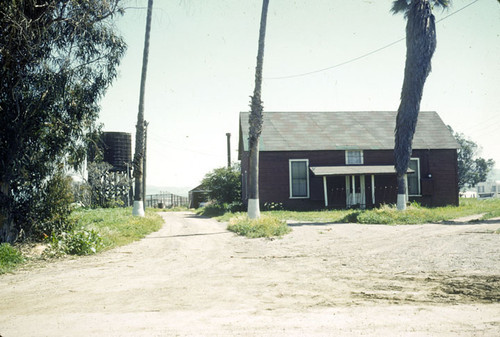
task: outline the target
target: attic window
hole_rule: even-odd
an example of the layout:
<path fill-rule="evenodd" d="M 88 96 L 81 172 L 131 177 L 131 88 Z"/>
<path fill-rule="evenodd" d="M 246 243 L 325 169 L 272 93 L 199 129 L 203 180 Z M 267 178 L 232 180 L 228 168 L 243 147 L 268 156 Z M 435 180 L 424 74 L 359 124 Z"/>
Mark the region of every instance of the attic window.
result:
<path fill-rule="evenodd" d="M 364 163 L 363 156 L 363 151 L 361 150 L 347 150 L 345 151 L 346 165 L 361 165 Z"/>

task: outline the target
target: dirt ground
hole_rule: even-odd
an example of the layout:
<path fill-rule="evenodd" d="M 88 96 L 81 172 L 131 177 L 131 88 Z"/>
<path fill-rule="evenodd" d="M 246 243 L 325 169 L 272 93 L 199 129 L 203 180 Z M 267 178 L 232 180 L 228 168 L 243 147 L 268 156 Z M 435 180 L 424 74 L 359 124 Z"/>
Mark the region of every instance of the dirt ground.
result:
<path fill-rule="evenodd" d="M 437 224 L 396 226 L 341 224 L 293 223 L 293 232 L 281 239 L 247 239 L 226 231 L 224 223 L 186 213 L 162 213 L 166 223 L 161 230 L 136 243 L 95 256 L 63 260 L 41 268 L 29 269 L 14 274 L 0 275 L 0 335 L 4 337 L 43 336 L 363 336 L 500 336 L 500 235 L 493 232 L 500 228 L 500 222 L 469 224 Z"/>

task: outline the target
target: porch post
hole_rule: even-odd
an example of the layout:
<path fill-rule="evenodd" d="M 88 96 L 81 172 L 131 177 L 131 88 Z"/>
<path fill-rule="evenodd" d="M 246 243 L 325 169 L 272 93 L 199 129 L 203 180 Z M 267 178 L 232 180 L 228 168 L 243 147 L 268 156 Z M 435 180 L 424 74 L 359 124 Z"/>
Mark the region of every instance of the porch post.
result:
<path fill-rule="evenodd" d="M 365 175 L 360 175 L 360 200 L 358 200 L 362 209 L 366 208 L 366 200 L 365 181 Z"/>
<path fill-rule="evenodd" d="M 345 176 L 346 190 L 346 207 L 349 207 L 350 205 L 351 200 L 349 193 L 350 195 L 350 179 L 348 175 Z"/>
<path fill-rule="evenodd" d="M 352 181 L 352 185 L 353 189 L 352 194 L 352 205 L 355 205 L 356 203 L 356 192 L 355 177 L 353 174 L 351 177 Z"/>
<path fill-rule="evenodd" d="M 325 207 L 328 207 L 328 201 L 327 184 L 327 180 L 326 176 L 323 176 L 323 183 L 324 193 Z"/>
<path fill-rule="evenodd" d="M 371 178 L 371 182 L 372 202 L 374 206 L 375 204 L 375 177 L 372 173 Z"/>

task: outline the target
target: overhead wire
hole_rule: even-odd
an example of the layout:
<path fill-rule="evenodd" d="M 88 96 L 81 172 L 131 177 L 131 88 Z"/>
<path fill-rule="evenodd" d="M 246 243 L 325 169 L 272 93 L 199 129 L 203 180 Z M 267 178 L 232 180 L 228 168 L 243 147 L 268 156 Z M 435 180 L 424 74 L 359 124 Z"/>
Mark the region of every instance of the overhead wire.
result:
<path fill-rule="evenodd" d="M 294 78 L 307 76 L 340 67 L 347 64 L 357 61 L 379 52 L 392 46 L 400 42 L 405 40 L 405 37 L 403 37 L 386 45 L 357 57 L 348 60 L 328 67 L 307 72 L 303 73 L 282 76 L 270 77 L 266 77 L 263 79 L 272 80 L 277 80 Z M 438 23 L 460 12 L 479 1 L 480 0 L 475 0 L 470 3 L 466 5 L 444 17 L 435 22 Z"/>

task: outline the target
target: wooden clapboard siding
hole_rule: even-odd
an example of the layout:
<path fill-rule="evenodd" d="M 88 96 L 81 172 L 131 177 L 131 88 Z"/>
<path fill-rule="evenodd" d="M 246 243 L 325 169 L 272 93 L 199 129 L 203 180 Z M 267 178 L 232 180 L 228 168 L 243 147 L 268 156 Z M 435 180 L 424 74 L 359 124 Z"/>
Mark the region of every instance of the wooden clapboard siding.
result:
<path fill-rule="evenodd" d="M 345 165 L 345 151 L 341 150 L 334 151 L 260 151 L 259 175 L 260 203 L 273 202 L 282 203 L 285 207 L 293 209 L 316 209 L 324 207 L 323 179 L 314 175 L 309 170 L 309 179 L 310 197 L 306 199 L 290 199 L 289 170 L 289 159 L 307 159 L 310 166 L 332 166 Z M 421 196 L 410 197 L 410 201 L 415 201 L 427 206 L 458 205 L 457 155 L 455 149 L 446 149 L 442 150 L 414 150 L 411 157 L 420 159 Z M 375 180 L 375 206 L 385 203 L 392 204 L 396 202 L 397 190 L 396 175 L 376 175 Z M 328 177 L 327 184 L 330 207 L 346 207 L 345 176 L 340 177 Z M 392 150 L 363 150 L 364 165 L 393 165 L 394 159 Z M 248 152 L 242 152 L 240 157 L 243 179 L 248 179 Z M 366 199 L 367 205 L 372 206 L 371 193 L 371 176 L 366 174 Z M 245 201 L 247 185 L 244 181 L 242 196 Z"/>

